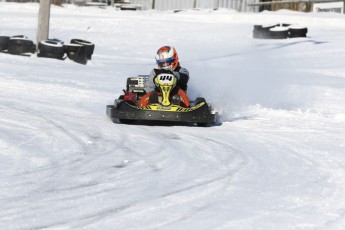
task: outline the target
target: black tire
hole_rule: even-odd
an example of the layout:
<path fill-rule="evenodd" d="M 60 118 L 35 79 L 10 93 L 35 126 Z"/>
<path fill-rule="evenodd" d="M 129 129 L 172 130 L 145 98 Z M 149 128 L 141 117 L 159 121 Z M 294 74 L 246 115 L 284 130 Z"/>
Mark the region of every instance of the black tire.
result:
<path fill-rule="evenodd" d="M 68 58 L 78 63 L 83 64 L 87 64 L 88 59 L 87 56 L 86 48 L 84 45 L 76 44 L 65 44 L 64 47 L 66 53 Z"/>
<path fill-rule="evenodd" d="M 198 127 L 205 127 L 209 124 L 206 123 L 196 123 Z"/>
<path fill-rule="evenodd" d="M 205 102 L 206 104 L 206 100 L 202 97 L 197 97 L 194 102 L 194 105 L 200 104 L 201 102 Z"/>
<path fill-rule="evenodd" d="M 263 38 L 263 34 L 262 32 L 263 30 L 262 25 L 254 25 L 253 36 L 254 39 L 261 39 Z"/>
<path fill-rule="evenodd" d="M 290 26 L 289 29 L 289 37 L 292 38 L 303 37 L 307 37 L 307 33 L 308 31 L 307 27 Z"/>
<path fill-rule="evenodd" d="M 55 41 L 46 40 L 39 42 L 38 47 L 39 53 L 36 55 L 39 57 L 53 58 L 62 60 L 64 56 L 65 52 L 65 49 L 62 43 L 57 42 Z"/>
<path fill-rule="evenodd" d="M 254 25 L 254 30 L 261 30 L 262 29 L 262 25 Z"/>
<path fill-rule="evenodd" d="M 286 27 L 282 27 L 278 26 L 280 27 L 275 27 L 270 29 L 270 33 L 269 37 L 272 39 L 287 39 L 289 36 L 289 28 Z"/>
<path fill-rule="evenodd" d="M 3 51 L 8 49 L 8 45 L 9 39 L 11 37 L 7 36 L 0 36 L 0 51 Z"/>
<path fill-rule="evenodd" d="M 269 39 L 270 37 L 270 29 L 275 27 L 279 25 L 280 24 L 273 24 L 271 25 L 254 25 L 253 36 L 253 38 L 258 39 Z"/>
<path fill-rule="evenodd" d="M 23 35 L 15 35 L 11 37 L 14 38 L 23 38 L 27 39 L 27 36 Z"/>
<path fill-rule="evenodd" d="M 264 32 L 261 30 L 253 30 L 253 38 L 256 39 L 264 39 L 265 37 L 265 32 Z"/>
<path fill-rule="evenodd" d="M 87 59 L 90 60 L 91 60 L 92 55 L 94 52 L 95 45 L 91 42 L 85 40 L 79 39 L 71 39 L 71 44 L 77 44 L 85 46 L 86 48 Z"/>
<path fill-rule="evenodd" d="M 130 6 L 122 5 L 120 8 L 120 10 L 127 11 L 136 11 L 137 10 L 136 6 Z M 176 13 L 175 10 L 174 13 Z"/>
<path fill-rule="evenodd" d="M 119 122 L 123 124 L 131 124 L 135 123 L 135 120 L 125 119 L 119 119 Z"/>
<path fill-rule="evenodd" d="M 9 39 L 8 46 L 8 53 L 13 54 L 18 54 L 31 53 L 35 53 L 36 48 L 34 43 L 33 42 L 33 41 L 26 39 L 28 38 L 22 37 L 12 37 Z"/>
<path fill-rule="evenodd" d="M 201 97 L 197 97 L 194 102 L 194 106 L 195 106 L 203 102 L 207 103 L 206 102 L 205 98 Z M 209 124 L 206 123 L 196 123 L 198 127 L 205 127 Z"/>

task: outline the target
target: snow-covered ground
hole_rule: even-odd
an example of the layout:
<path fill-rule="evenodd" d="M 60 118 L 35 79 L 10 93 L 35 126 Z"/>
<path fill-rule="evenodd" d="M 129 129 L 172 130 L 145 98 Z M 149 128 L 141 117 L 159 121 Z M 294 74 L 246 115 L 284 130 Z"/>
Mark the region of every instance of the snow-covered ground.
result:
<path fill-rule="evenodd" d="M 147 11 L 137 12 L 117 11 L 113 9 L 83 8 L 68 5 L 63 7 L 53 6 L 51 10 L 50 37 L 64 40 L 67 44 L 71 38 L 81 38 L 94 42 L 97 48 L 88 65 L 81 65 L 68 60 L 62 61 L 45 58 L 16 56 L 0 53 L 0 229 L 207 229 L 266 230 L 289 229 L 345 230 L 345 16 L 340 14 L 320 14 L 285 11 L 257 13 L 239 13 L 225 9 L 216 11 L 206 10 L 185 11 L 180 13 Z M 156 126 L 113 124 L 105 114 L 105 107 L 118 97 L 125 85 L 126 77 L 148 74 L 155 65 L 154 56 L 157 49 L 164 45 L 173 45 L 177 49 L 182 65 L 189 69 L 191 76 L 188 93 L 191 97 L 204 96 L 221 114 L 222 124 L 214 127 Z M 35 41 L 37 26 L 38 4 L 0 3 L 0 35 L 14 35 L 23 34 Z M 284 40 L 253 40 L 252 35 L 253 24 L 266 24 L 275 22 L 296 23 L 309 27 L 308 37 Z"/>

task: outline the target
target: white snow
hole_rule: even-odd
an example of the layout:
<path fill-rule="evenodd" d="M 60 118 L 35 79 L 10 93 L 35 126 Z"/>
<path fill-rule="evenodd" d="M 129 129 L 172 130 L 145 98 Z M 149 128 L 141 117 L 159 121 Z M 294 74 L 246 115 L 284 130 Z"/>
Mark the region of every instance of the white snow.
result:
<path fill-rule="evenodd" d="M 307 229 L 344 230 L 345 223 L 345 15 L 330 13 L 305 13 L 286 11 L 255 13 L 239 13 L 228 9 L 173 12 L 140 11 L 134 12 L 66 5 L 62 7 L 53 6 L 51 10 L 50 37 L 64 40 L 67 44 L 73 37 L 95 42 L 95 53 L 86 66 L 68 60 L 62 61 L 44 58 L 17 56 L 0 53 L 0 229 L 244 229 L 248 230 Z M 157 49 L 164 45 L 173 45 L 177 49 L 182 65 L 190 71 L 191 77 L 188 94 L 192 98 L 203 95 L 221 114 L 222 124 L 214 127 L 156 126 L 114 124 L 106 116 L 104 108 L 120 95 L 127 77 L 148 74 L 155 65 L 154 56 Z M 35 41 L 37 26 L 38 4 L 0 3 L 0 33 L 9 36 L 22 34 Z M 278 22 L 303 25 L 308 27 L 308 37 L 283 40 L 254 40 L 252 36 L 253 24 L 270 24 Z"/>

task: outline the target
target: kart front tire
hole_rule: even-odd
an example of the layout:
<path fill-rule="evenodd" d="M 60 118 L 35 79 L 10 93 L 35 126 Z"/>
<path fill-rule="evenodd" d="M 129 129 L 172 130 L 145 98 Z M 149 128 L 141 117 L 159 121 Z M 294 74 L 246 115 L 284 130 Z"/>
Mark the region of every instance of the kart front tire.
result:
<path fill-rule="evenodd" d="M 136 120 L 124 119 L 119 119 L 119 122 L 123 124 L 133 124 L 135 121 Z"/>

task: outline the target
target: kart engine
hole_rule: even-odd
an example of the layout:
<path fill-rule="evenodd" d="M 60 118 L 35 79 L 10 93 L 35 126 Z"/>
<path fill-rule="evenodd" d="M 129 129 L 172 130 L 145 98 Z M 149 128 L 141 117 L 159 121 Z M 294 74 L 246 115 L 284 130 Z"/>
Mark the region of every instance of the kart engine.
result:
<path fill-rule="evenodd" d="M 124 95 L 124 99 L 125 101 L 129 101 L 135 104 L 139 101 L 142 96 L 146 93 L 145 88 L 145 83 L 147 80 L 149 76 L 150 75 L 138 75 L 137 77 L 133 77 L 127 78 L 126 90 Z"/>

